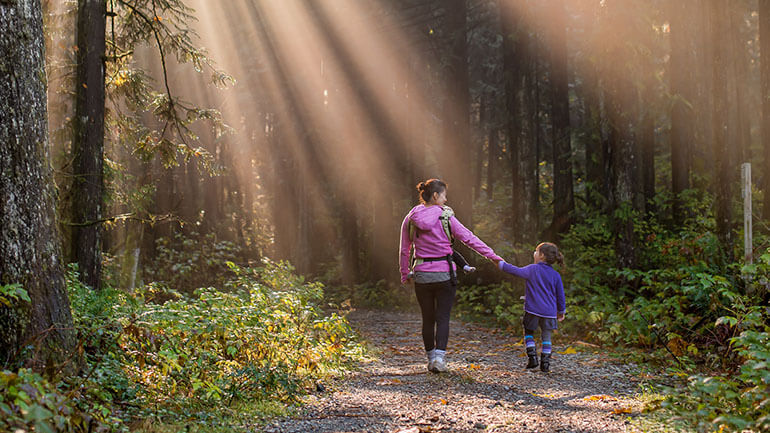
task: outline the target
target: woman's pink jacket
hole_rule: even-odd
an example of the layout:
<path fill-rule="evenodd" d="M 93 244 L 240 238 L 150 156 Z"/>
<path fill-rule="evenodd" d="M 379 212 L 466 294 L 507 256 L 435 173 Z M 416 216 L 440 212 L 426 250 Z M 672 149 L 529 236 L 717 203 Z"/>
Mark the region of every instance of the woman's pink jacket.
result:
<path fill-rule="evenodd" d="M 414 243 L 416 258 L 427 258 L 442 257 L 452 253 L 452 247 L 439 219 L 443 210 L 441 206 L 420 204 L 414 207 L 403 220 L 401 228 L 400 257 L 399 263 L 402 282 L 406 282 L 409 271 L 409 259 L 410 249 Z M 496 262 L 503 260 L 494 251 L 463 225 L 453 215 L 450 220 L 451 231 L 455 238 L 486 258 Z M 437 272 L 449 272 L 449 266 L 446 261 L 435 261 L 431 262 L 425 262 L 415 267 L 414 271 Z M 414 239 L 410 239 L 409 226 L 410 220 L 416 228 Z"/>

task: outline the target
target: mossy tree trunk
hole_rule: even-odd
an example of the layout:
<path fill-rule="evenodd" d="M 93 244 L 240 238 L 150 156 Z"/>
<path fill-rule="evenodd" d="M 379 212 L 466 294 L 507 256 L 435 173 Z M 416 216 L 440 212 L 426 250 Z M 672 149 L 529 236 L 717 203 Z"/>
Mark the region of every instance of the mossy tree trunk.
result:
<path fill-rule="evenodd" d="M 36 351 L 29 354 L 29 361 L 44 361 L 51 355 L 65 353 L 73 347 L 72 321 L 68 297 L 65 288 L 55 210 L 55 192 L 48 154 L 46 84 L 42 12 L 40 0 L 0 0 L 0 85 L 0 285 L 21 284 L 29 295 L 31 303 L 21 302 L 11 307 L 0 305 L 0 363 L 5 365 L 20 353 L 19 348 L 32 344 Z"/>
<path fill-rule="evenodd" d="M 762 213 L 762 218 L 766 220 L 770 219 L 770 0 L 759 0 L 758 5 L 758 18 L 760 49 L 760 86 L 761 114 L 760 120 L 761 144 L 762 153 L 764 160 L 760 173 L 764 173 L 761 187 L 764 194 Z"/>
<path fill-rule="evenodd" d="M 470 140 L 470 100 L 467 37 L 467 20 L 468 6 L 466 0 L 449 0 L 444 2 L 446 32 L 448 39 L 448 58 L 444 71 L 446 87 L 446 99 L 444 103 L 442 131 L 443 145 L 439 158 L 443 180 L 447 182 L 449 190 L 449 202 L 459 219 L 467 226 L 471 228 L 473 172 L 472 167 L 472 148 Z"/>
<path fill-rule="evenodd" d="M 695 62 L 692 55 L 691 33 L 687 27 L 688 17 L 692 12 L 691 7 L 687 2 L 672 2 L 669 10 L 670 22 L 670 28 L 671 54 L 669 62 L 669 81 L 670 92 L 673 98 L 671 102 L 671 133 L 670 137 L 672 181 L 672 191 L 675 196 L 673 215 L 678 226 L 684 222 L 686 214 L 680 199 L 679 194 L 690 187 L 690 154 L 692 144 L 695 140 L 695 118 L 693 108 L 695 101 L 695 80 L 693 72 Z"/>
<path fill-rule="evenodd" d="M 567 16 L 563 0 L 550 0 L 551 23 L 550 46 L 551 107 L 553 154 L 553 218 L 546 235 L 549 240 L 555 240 L 568 230 L 573 222 L 575 206 L 573 188 L 573 178 L 570 122 L 567 38 Z"/>
<path fill-rule="evenodd" d="M 732 227 L 732 201 L 734 197 L 731 171 L 733 167 L 728 142 L 729 107 L 727 81 L 727 72 L 729 56 L 729 38 L 725 36 L 728 29 L 727 8 L 722 2 L 715 2 L 710 7 L 711 30 L 712 78 L 713 86 L 712 90 L 713 104 L 711 108 L 713 117 L 712 129 L 713 133 L 712 152 L 716 163 L 712 180 L 715 193 L 715 206 L 716 228 L 717 234 L 728 261 L 732 260 L 733 243 L 734 239 Z"/>
<path fill-rule="evenodd" d="M 73 142 L 73 218 L 74 227 L 73 234 L 72 256 L 78 263 L 81 282 L 95 289 L 99 289 L 101 284 L 101 261 L 102 239 L 101 231 L 103 182 L 105 82 L 105 0 L 78 0 L 77 48 L 76 113 L 74 125 L 75 135 Z"/>

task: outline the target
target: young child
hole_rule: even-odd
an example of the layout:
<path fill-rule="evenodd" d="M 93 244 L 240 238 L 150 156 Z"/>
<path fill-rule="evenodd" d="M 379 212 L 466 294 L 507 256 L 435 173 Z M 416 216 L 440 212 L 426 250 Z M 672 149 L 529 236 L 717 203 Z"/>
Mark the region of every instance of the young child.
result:
<path fill-rule="evenodd" d="M 533 254 L 534 263 L 523 267 L 517 267 L 503 261 L 499 261 L 499 268 L 505 272 L 526 279 L 526 286 L 523 323 L 525 334 L 525 342 L 528 358 L 527 369 L 537 368 L 538 362 L 534 334 L 538 327 L 541 329 L 542 346 L 540 364 L 541 371 L 550 372 L 551 342 L 552 331 L 558 327 L 558 322 L 564 319 L 566 310 L 565 297 L 562 281 L 560 275 L 551 265 L 556 262 L 563 265 L 563 256 L 554 243 L 543 242 L 539 244 Z"/>

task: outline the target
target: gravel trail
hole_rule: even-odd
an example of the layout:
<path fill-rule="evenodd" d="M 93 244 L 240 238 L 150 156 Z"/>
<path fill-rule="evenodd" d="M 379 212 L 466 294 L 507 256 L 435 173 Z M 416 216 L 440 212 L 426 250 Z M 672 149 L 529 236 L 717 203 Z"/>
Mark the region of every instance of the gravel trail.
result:
<path fill-rule="evenodd" d="M 471 323 L 452 320 L 447 357 L 450 373 L 438 374 L 428 373 L 420 335 L 420 319 L 418 313 L 390 313 L 375 311 L 355 311 L 348 316 L 351 323 L 375 350 L 376 360 L 359 364 L 358 370 L 335 382 L 327 384 L 328 390 L 309 397 L 306 404 L 295 417 L 276 420 L 264 428 L 265 433 L 346 432 L 427 433 L 438 432 L 639 432 L 631 420 L 639 415 L 644 404 L 636 398 L 638 387 L 633 365 L 618 364 L 595 350 L 585 350 L 585 343 L 564 341 L 557 333 L 554 337 L 554 351 L 550 373 L 524 370 L 526 361 L 521 344 L 521 337 Z"/>

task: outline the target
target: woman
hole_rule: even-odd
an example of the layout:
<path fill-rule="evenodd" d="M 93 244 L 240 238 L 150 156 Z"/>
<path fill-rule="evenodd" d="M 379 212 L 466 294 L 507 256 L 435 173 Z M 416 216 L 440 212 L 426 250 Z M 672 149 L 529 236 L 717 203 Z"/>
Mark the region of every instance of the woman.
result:
<path fill-rule="evenodd" d="M 434 372 L 447 372 L 445 357 L 449 332 L 449 319 L 457 288 L 456 267 L 452 260 L 452 238 L 458 239 L 481 255 L 495 262 L 503 260 L 498 255 L 455 218 L 450 208 L 445 206 L 447 187 L 445 183 L 438 179 L 430 179 L 417 185 L 421 204 L 414 207 L 406 216 L 401 227 L 400 262 L 401 282 L 406 283 L 413 278 L 416 296 L 422 312 L 422 333 L 428 360 L 428 370 Z M 410 263 L 410 254 L 414 248 L 413 263 Z"/>

